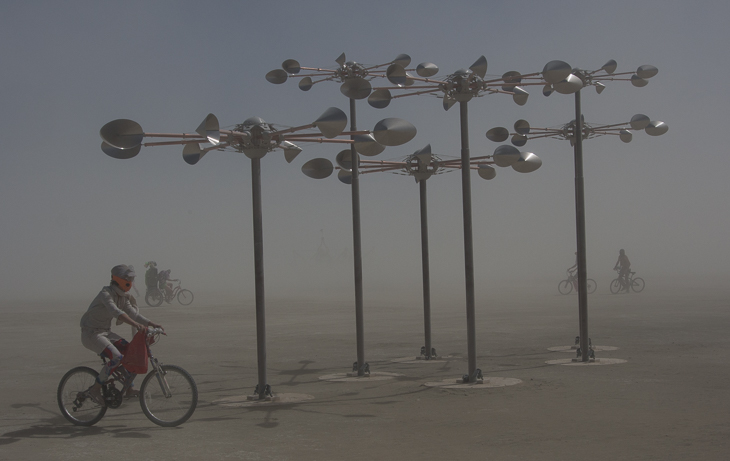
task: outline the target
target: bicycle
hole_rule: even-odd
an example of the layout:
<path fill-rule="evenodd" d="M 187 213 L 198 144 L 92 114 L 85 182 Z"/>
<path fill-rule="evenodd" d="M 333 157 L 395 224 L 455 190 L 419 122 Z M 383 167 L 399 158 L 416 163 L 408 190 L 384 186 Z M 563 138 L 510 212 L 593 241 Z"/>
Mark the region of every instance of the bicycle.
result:
<path fill-rule="evenodd" d="M 561 294 L 566 295 L 570 293 L 574 290 L 577 292 L 579 291 L 577 273 L 575 272 L 567 271 L 568 279 L 562 280 L 559 284 L 558 289 Z M 597 288 L 597 284 L 594 280 L 589 278 L 586 282 L 587 293 L 590 294 L 594 292 Z"/>
<path fill-rule="evenodd" d="M 639 277 L 633 277 L 636 272 L 630 271 L 628 276 L 628 280 L 631 288 L 635 293 L 639 293 L 644 289 L 645 285 L 643 278 Z M 611 282 L 610 286 L 610 290 L 612 294 L 616 294 L 625 289 L 624 283 L 621 276 L 619 276 Z M 619 269 L 614 269 L 618 272 L 619 272 Z"/>
<path fill-rule="evenodd" d="M 145 297 L 145 301 L 149 307 L 157 307 L 161 305 L 163 301 L 169 303 L 176 298 L 181 305 L 188 305 L 193 302 L 194 296 L 190 290 L 181 288 L 181 281 L 178 281 L 178 284 L 173 289 L 173 290 L 169 296 L 162 290 L 156 287 L 152 287 L 148 288 Z"/>
<path fill-rule="evenodd" d="M 196 409 L 198 398 L 197 387 L 191 375 L 181 367 L 173 365 L 163 365 L 151 354 L 150 345 L 158 342 L 164 332 L 161 328 L 147 329 L 146 342 L 151 370 L 144 379 L 139 390 L 139 400 L 143 412 L 148 419 L 159 426 L 168 427 L 175 427 L 187 421 Z M 109 408 L 114 409 L 121 407 L 126 392 L 137 375 L 129 372 L 120 365 L 102 386 L 103 404 L 98 403 L 91 397 L 90 388 L 95 384 L 98 372 L 86 366 L 75 367 L 66 373 L 60 381 L 57 391 L 57 401 L 64 418 L 77 426 L 91 426 L 100 421 Z M 121 390 L 116 387 L 116 383 L 122 384 Z"/>

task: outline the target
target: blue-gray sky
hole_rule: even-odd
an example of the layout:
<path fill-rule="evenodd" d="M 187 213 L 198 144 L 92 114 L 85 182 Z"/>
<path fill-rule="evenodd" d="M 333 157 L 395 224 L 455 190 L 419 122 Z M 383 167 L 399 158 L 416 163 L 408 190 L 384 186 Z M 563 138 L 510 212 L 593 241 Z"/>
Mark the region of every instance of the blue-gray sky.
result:
<path fill-rule="evenodd" d="M 651 281 L 687 274 L 700 278 L 725 276 L 729 269 L 727 236 L 730 159 L 723 139 L 730 100 L 725 81 L 730 75 L 727 56 L 729 3 L 718 1 L 518 1 L 376 2 L 258 2 L 240 1 L 178 2 L 5 1 L 0 19 L 0 131 L 3 142 L 0 175 L 0 297 L 6 300 L 89 297 L 109 279 L 109 268 L 118 263 L 134 264 L 141 274 L 144 261 L 155 260 L 197 292 L 253 297 L 253 268 L 250 163 L 242 154 L 212 152 L 193 168 L 182 161 L 179 147 L 145 148 L 136 158 L 120 162 L 101 153 L 98 128 L 117 117 L 136 120 L 148 132 L 191 132 L 212 111 L 226 127 L 257 115 L 269 122 L 293 126 L 309 123 L 329 106 L 348 108 L 335 83 L 321 83 L 305 94 L 293 82 L 271 86 L 263 76 L 290 57 L 312 67 L 334 67 L 338 54 L 367 65 L 385 62 L 407 52 L 415 63 L 434 61 L 445 75 L 471 64 L 483 54 L 489 62 L 488 74 L 540 71 L 549 60 L 563 60 L 578 68 L 597 69 L 610 59 L 618 61 L 618 71 L 631 71 L 643 64 L 654 64 L 660 72 L 642 89 L 625 82 L 609 82 L 601 95 L 584 90 L 583 111 L 589 124 L 622 123 L 638 112 L 667 123 L 671 130 L 660 138 L 637 133 L 628 145 L 611 136 L 584 142 L 589 274 L 606 288 L 619 248 L 625 248 L 636 270 Z M 501 283 L 558 282 L 575 258 L 574 174 L 572 150 L 565 140 L 534 140 L 524 148 L 542 157 L 543 168 L 528 175 L 500 169 L 494 181 L 472 180 L 476 269 L 479 295 L 498 289 Z M 262 159 L 266 281 L 269 294 L 324 293 L 352 287 L 350 190 L 333 177 L 316 182 L 299 171 L 305 160 L 320 156 L 334 157 L 340 148 L 313 143 L 290 165 L 277 152 Z M 365 293 L 397 292 L 420 297 L 420 246 L 417 184 L 410 178 L 388 174 L 363 175 L 361 184 Z M 428 181 L 432 278 L 440 293 L 463 288 L 463 261 L 460 175 L 454 172 Z M 409 119 L 419 130 L 414 141 L 382 152 L 379 159 L 400 159 L 429 143 L 437 154 L 459 156 L 458 106 L 445 113 L 436 97 L 396 99 L 387 109 L 375 110 L 362 101 L 358 105 L 358 127 L 367 129 L 386 116 Z M 538 88 L 531 88 L 529 102 L 520 108 L 508 96 L 490 95 L 469 103 L 471 155 L 491 154 L 497 145 L 485 139 L 485 130 L 526 118 L 534 126 L 558 126 L 573 119 L 573 97 L 556 94 L 546 99 Z M 334 261 L 332 269 L 319 266 L 313 259 L 323 237 Z"/>

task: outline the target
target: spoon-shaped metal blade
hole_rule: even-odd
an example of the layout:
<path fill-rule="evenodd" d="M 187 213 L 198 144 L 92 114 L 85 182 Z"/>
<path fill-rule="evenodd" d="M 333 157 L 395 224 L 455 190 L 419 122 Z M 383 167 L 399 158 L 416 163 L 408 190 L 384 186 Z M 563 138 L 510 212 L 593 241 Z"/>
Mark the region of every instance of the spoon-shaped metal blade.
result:
<path fill-rule="evenodd" d="M 186 144 L 183 149 L 183 157 L 184 161 L 190 165 L 196 165 L 199 161 L 206 154 L 201 149 L 199 143 L 192 143 L 190 144 Z"/>
<path fill-rule="evenodd" d="M 505 83 L 501 88 L 505 91 L 511 91 L 516 85 L 520 83 L 522 79 L 520 73 L 516 71 L 510 71 L 503 74 L 502 79 Z"/>
<path fill-rule="evenodd" d="M 405 85 L 407 78 L 406 72 L 404 67 L 398 64 L 391 64 L 386 71 L 386 76 L 388 80 L 392 83 L 396 85 Z"/>
<path fill-rule="evenodd" d="M 389 90 L 385 89 L 379 89 L 372 92 L 368 99 L 369 105 L 375 108 L 381 109 L 387 107 L 392 99 L 392 96 Z"/>
<path fill-rule="evenodd" d="M 523 119 L 520 119 L 514 123 L 514 130 L 518 133 L 524 135 L 529 134 L 530 132 L 530 127 L 531 129 L 529 122 Z"/>
<path fill-rule="evenodd" d="M 517 104 L 521 106 L 525 105 L 529 96 L 529 93 L 520 87 L 518 86 L 512 89 L 513 95 L 513 101 Z"/>
<path fill-rule="evenodd" d="M 654 76 L 658 73 L 658 69 L 654 66 L 648 65 L 643 65 L 637 68 L 636 74 L 639 78 L 644 79 L 648 79 Z"/>
<path fill-rule="evenodd" d="M 516 171 L 522 173 L 527 173 L 532 172 L 540 168 L 542 164 L 541 159 L 533 153 L 529 152 L 520 152 L 520 159 L 511 166 Z"/>
<path fill-rule="evenodd" d="M 281 84 L 287 81 L 288 77 L 287 72 L 281 69 L 276 69 L 267 73 L 265 77 L 267 81 L 273 84 Z"/>
<path fill-rule="evenodd" d="M 602 93 L 605 88 L 605 85 L 600 82 L 595 82 L 594 85 L 597 93 L 600 94 Z"/>
<path fill-rule="evenodd" d="M 214 114 L 210 113 L 201 123 L 195 131 L 202 136 L 207 138 L 209 142 L 216 145 L 220 143 L 220 128 L 219 122 L 217 118 Z"/>
<path fill-rule="evenodd" d="M 543 88 L 542 92 L 544 96 L 548 97 L 549 96 L 554 92 L 554 88 L 553 88 L 552 84 L 546 84 Z"/>
<path fill-rule="evenodd" d="M 601 69 L 608 74 L 613 74 L 615 71 L 617 67 L 617 63 L 615 60 L 611 59 L 605 64 L 603 65 Z"/>
<path fill-rule="evenodd" d="M 480 164 L 479 163 L 479 167 L 477 171 L 479 176 L 484 179 L 486 180 L 490 180 L 495 178 L 496 176 L 496 170 L 492 167 L 488 165 Z"/>
<path fill-rule="evenodd" d="M 343 132 L 347 125 L 347 116 L 341 109 L 334 107 L 330 107 L 312 124 L 327 138 L 334 138 Z"/>
<path fill-rule="evenodd" d="M 487 70 L 487 59 L 482 55 L 469 67 L 473 72 L 481 78 L 485 77 Z"/>
<path fill-rule="evenodd" d="M 284 151 L 285 160 L 290 163 L 298 156 L 302 149 L 296 145 L 288 141 L 284 141 L 279 145 Z"/>
<path fill-rule="evenodd" d="M 355 99 L 357 100 L 367 98 L 372 91 L 372 87 L 369 81 L 359 77 L 357 78 L 351 78 L 342 83 L 340 90 L 342 94 L 351 99 Z"/>
<path fill-rule="evenodd" d="M 100 135 L 103 141 L 112 146 L 121 149 L 130 149 L 134 147 L 140 146 L 144 137 L 144 133 L 140 125 L 136 122 L 126 119 L 118 119 L 105 124 L 100 130 Z"/>
<path fill-rule="evenodd" d="M 577 76 L 571 73 L 567 78 L 557 83 L 553 84 L 554 89 L 559 93 L 564 94 L 573 94 L 583 88 L 583 81 Z"/>
<path fill-rule="evenodd" d="M 308 91 L 312 88 L 313 84 L 312 79 L 309 77 L 303 77 L 300 81 L 298 85 L 299 88 L 303 91 Z"/>
<path fill-rule="evenodd" d="M 293 59 L 288 59 L 283 62 L 282 65 L 283 70 L 290 74 L 297 74 L 300 72 L 301 68 L 299 62 Z"/>
<path fill-rule="evenodd" d="M 631 117 L 630 124 L 631 128 L 635 130 L 641 130 L 647 127 L 650 122 L 649 117 L 643 114 L 637 114 Z"/>
<path fill-rule="evenodd" d="M 624 142 L 624 143 L 628 143 L 631 142 L 633 136 L 631 132 L 627 130 L 621 130 L 619 133 L 620 140 Z"/>
<path fill-rule="evenodd" d="M 500 167 L 505 167 L 510 166 L 514 164 L 520 160 L 520 153 L 518 149 L 512 146 L 507 145 L 503 145 L 496 148 L 493 154 L 493 159 L 495 164 Z"/>
<path fill-rule="evenodd" d="M 645 128 L 646 133 L 652 136 L 660 136 L 668 131 L 668 125 L 663 122 L 659 121 L 651 121 Z"/>
<path fill-rule="evenodd" d="M 351 171 L 343 170 L 339 170 L 338 173 L 338 178 L 341 182 L 345 184 L 350 185 L 352 184 L 352 173 Z"/>
<path fill-rule="evenodd" d="M 102 142 L 101 148 L 104 153 L 109 156 L 116 159 L 128 159 L 132 158 L 138 154 L 141 149 L 141 145 L 132 148 L 126 149 L 122 149 L 112 146 L 106 142 Z"/>
<path fill-rule="evenodd" d="M 404 144 L 414 138 L 417 133 L 416 127 L 406 120 L 395 118 L 387 118 L 378 122 L 375 126 L 372 133 L 377 142 L 385 146 L 396 146 Z"/>
<path fill-rule="evenodd" d="M 486 137 L 491 141 L 500 143 L 506 141 L 509 137 L 509 130 L 503 127 L 496 127 L 491 129 L 486 132 Z"/>
<path fill-rule="evenodd" d="M 643 87 L 647 85 L 648 81 L 640 77 L 636 74 L 635 74 L 631 76 L 631 80 L 630 80 L 633 86 L 638 87 Z"/>
<path fill-rule="evenodd" d="M 335 61 L 341 66 L 345 65 L 346 59 L 345 53 L 342 53 Z"/>
<path fill-rule="evenodd" d="M 444 96 L 443 101 L 443 106 L 444 110 L 448 111 L 456 102 L 456 100 L 450 97 L 446 96 Z"/>
<path fill-rule="evenodd" d="M 350 171 L 353 169 L 352 157 L 352 153 L 350 149 L 346 149 L 339 152 L 336 157 L 336 162 L 338 166 L 342 169 Z M 359 157 L 356 153 L 356 158 L 359 167 Z"/>
<path fill-rule="evenodd" d="M 563 61 L 555 60 L 547 63 L 542 70 L 543 78 L 547 83 L 552 84 L 558 83 L 565 79 L 570 75 L 571 75 L 572 69 L 570 65 Z"/>
<path fill-rule="evenodd" d="M 412 155 L 413 157 L 417 157 L 420 162 L 426 165 L 430 163 L 433 158 L 432 152 L 432 148 L 430 144 L 427 144 L 426 146 L 416 151 Z"/>
<path fill-rule="evenodd" d="M 367 134 L 365 135 L 357 135 L 353 136 L 355 150 L 362 155 L 367 156 L 375 156 L 381 153 L 385 150 L 385 146 L 384 146 L 376 141 L 372 134 Z"/>
<path fill-rule="evenodd" d="M 429 62 L 419 63 L 416 69 L 417 74 L 421 77 L 426 77 L 424 78 L 430 77 L 437 74 L 439 70 L 438 66 Z"/>
<path fill-rule="evenodd" d="M 392 62 L 393 64 L 397 64 L 403 67 L 403 68 L 407 67 L 410 63 L 411 61 L 411 57 L 407 54 L 399 54 Z"/>
<path fill-rule="evenodd" d="M 315 158 L 305 163 L 302 167 L 302 172 L 307 176 L 314 179 L 323 179 L 330 176 L 334 170 L 334 166 L 330 160 L 323 158 Z"/>
<path fill-rule="evenodd" d="M 525 145 L 528 139 L 525 135 L 518 134 L 514 134 L 511 139 L 511 142 L 514 146 L 521 147 Z"/>

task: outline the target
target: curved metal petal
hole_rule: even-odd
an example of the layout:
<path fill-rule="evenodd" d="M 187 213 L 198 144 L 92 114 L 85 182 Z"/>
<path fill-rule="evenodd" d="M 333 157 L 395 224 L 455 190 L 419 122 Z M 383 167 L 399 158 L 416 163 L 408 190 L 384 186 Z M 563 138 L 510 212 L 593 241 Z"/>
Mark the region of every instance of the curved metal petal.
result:
<path fill-rule="evenodd" d="M 265 77 L 268 82 L 275 84 L 281 84 L 287 81 L 288 77 L 287 72 L 281 69 L 276 69 L 267 73 Z"/>
<path fill-rule="evenodd" d="M 542 164 L 541 159 L 533 153 L 529 152 L 520 152 L 520 159 L 511 166 L 516 171 L 522 173 L 527 173 L 532 172 L 540 168 Z"/>
<path fill-rule="evenodd" d="M 336 162 L 338 166 L 342 169 L 350 171 L 353 169 L 352 157 L 352 153 L 350 149 L 346 149 L 339 152 L 336 157 Z M 359 166 L 359 157 L 356 153 L 356 159 Z"/>
<path fill-rule="evenodd" d="M 385 146 L 384 146 L 376 141 L 372 134 L 368 134 L 366 135 L 357 135 L 353 136 L 355 150 L 360 154 L 366 156 L 375 156 L 381 153 L 385 150 Z"/>
<path fill-rule="evenodd" d="M 509 130 L 503 127 L 496 127 L 491 129 L 486 132 L 486 137 L 491 141 L 500 143 L 506 141 L 509 137 Z"/>
<path fill-rule="evenodd" d="M 209 142 L 216 145 L 220 143 L 220 127 L 219 122 L 217 118 L 213 113 L 209 113 L 206 117 L 201 123 L 195 131 L 202 136 L 207 138 Z"/>
<path fill-rule="evenodd" d="M 343 170 L 339 170 L 338 174 L 338 178 L 341 182 L 345 184 L 350 185 L 352 184 L 352 173 L 351 171 Z"/>
<path fill-rule="evenodd" d="M 512 89 L 513 95 L 513 101 L 517 104 L 521 106 L 525 105 L 529 97 L 529 93 L 520 87 L 518 86 Z"/>
<path fill-rule="evenodd" d="M 438 66 L 432 63 L 428 62 L 418 64 L 416 71 L 419 76 L 427 78 L 437 74 L 439 70 Z"/>
<path fill-rule="evenodd" d="M 479 164 L 479 167 L 477 171 L 479 176 L 484 179 L 486 180 L 490 180 L 495 178 L 496 176 L 496 170 L 492 167 L 488 165 L 483 164 Z"/>
<path fill-rule="evenodd" d="M 607 74 L 613 74 L 615 71 L 617 67 L 617 63 L 615 60 L 611 59 L 600 69 L 604 70 Z"/>
<path fill-rule="evenodd" d="M 645 128 L 646 133 L 652 136 L 660 136 L 668 131 L 668 125 L 663 122 L 659 121 L 651 121 Z"/>
<path fill-rule="evenodd" d="M 345 53 L 342 53 L 335 61 L 341 66 L 345 65 L 346 59 Z"/>
<path fill-rule="evenodd" d="M 393 64 L 397 64 L 405 68 L 409 65 L 411 61 L 411 57 L 407 54 L 399 54 L 392 62 Z"/>
<path fill-rule="evenodd" d="M 637 114 L 631 117 L 630 124 L 631 128 L 635 130 L 641 130 L 647 127 L 650 122 L 649 117 L 643 114 Z"/>
<path fill-rule="evenodd" d="M 327 138 L 334 138 L 343 132 L 347 125 L 347 116 L 341 109 L 334 107 L 330 107 L 312 124 Z"/>
<path fill-rule="evenodd" d="M 605 85 L 600 82 L 595 82 L 594 85 L 597 93 L 600 94 L 602 93 L 605 88 Z"/>
<path fill-rule="evenodd" d="M 514 130 L 518 133 L 524 135 L 529 134 L 530 132 L 530 127 L 531 129 L 529 122 L 523 119 L 520 119 L 514 123 Z"/>
<path fill-rule="evenodd" d="M 386 71 L 386 76 L 388 80 L 392 83 L 396 85 L 405 85 L 407 78 L 406 72 L 404 67 L 398 64 L 391 64 Z"/>
<path fill-rule="evenodd" d="M 450 97 L 446 96 L 444 96 L 443 101 L 443 106 L 444 110 L 448 111 L 456 102 L 456 100 Z"/>
<path fill-rule="evenodd" d="M 370 82 L 362 78 L 357 77 L 348 79 L 341 85 L 340 90 L 342 94 L 351 99 L 355 99 L 357 100 L 367 98 L 370 93 L 371 93 L 372 89 Z"/>
<path fill-rule="evenodd" d="M 550 84 L 556 84 L 567 78 L 572 73 L 572 67 L 564 61 L 555 60 L 547 63 L 544 67 L 542 72 L 544 81 Z"/>
<path fill-rule="evenodd" d="M 559 93 L 564 94 L 573 94 L 583 88 L 583 80 L 574 74 L 570 74 L 567 78 L 557 83 L 553 84 L 554 89 Z"/>
<path fill-rule="evenodd" d="M 631 132 L 627 130 L 621 130 L 619 133 L 620 140 L 624 142 L 625 143 L 627 143 L 631 142 L 633 136 Z"/>
<path fill-rule="evenodd" d="M 411 86 L 415 83 L 415 81 L 413 77 L 407 71 L 406 74 L 406 80 L 405 85 L 406 87 Z"/>
<path fill-rule="evenodd" d="M 554 91 L 552 84 L 546 84 L 543 88 L 542 92 L 545 97 L 550 96 Z"/>
<path fill-rule="evenodd" d="M 113 158 L 118 159 L 129 159 L 134 157 L 139 153 L 141 149 L 141 145 L 127 149 L 121 149 L 113 146 L 103 141 L 101 145 L 102 151 L 107 155 Z"/>
<path fill-rule="evenodd" d="M 369 105 L 375 108 L 381 109 L 387 107 L 392 99 L 392 96 L 389 90 L 385 89 L 379 89 L 372 92 L 368 99 Z"/>
<path fill-rule="evenodd" d="M 186 144 L 183 149 L 183 158 L 185 162 L 191 165 L 196 165 L 199 161 L 206 154 L 201 149 L 199 143 L 192 143 L 190 144 Z"/>
<path fill-rule="evenodd" d="M 282 65 L 283 70 L 290 74 L 297 74 L 300 72 L 301 68 L 299 62 L 293 59 L 288 59 L 283 62 Z"/>
<path fill-rule="evenodd" d="M 481 78 L 485 77 L 487 70 L 487 61 L 486 57 L 482 55 L 469 67 L 473 72 Z"/>
<path fill-rule="evenodd" d="M 278 146 L 283 149 L 284 153 L 285 159 L 287 163 L 291 163 L 299 154 L 302 150 L 300 147 L 288 141 L 284 141 Z"/>
<path fill-rule="evenodd" d="M 503 145 L 496 148 L 494 152 L 492 157 L 496 165 L 500 167 L 505 167 L 510 166 L 520 160 L 520 153 L 518 149 L 512 146 L 508 145 Z"/>
<path fill-rule="evenodd" d="M 313 85 L 312 79 L 309 77 L 303 77 L 300 81 L 298 85 L 299 87 L 302 91 L 306 91 L 310 90 Z"/>
<path fill-rule="evenodd" d="M 631 76 L 631 82 L 633 86 L 638 87 L 643 87 L 647 85 L 648 81 L 642 78 L 635 74 Z"/>
<path fill-rule="evenodd" d="M 515 86 L 521 82 L 523 76 L 519 72 L 515 71 L 510 71 L 502 74 L 502 80 L 506 83 L 501 87 L 505 91 L 511 91 Z"/>
<path fill-rule="evenodd" d="M 309 177 L 315 179 L 323 179 L 330 176 L 334 170 L 334 166 L 330 160 L 323 158 L 315 158 L 305 163 L 301 169 L 304 174 Z"/>
<path fill-rule="evenodd" d="M 654 76 L 658 73 L 658 69 L 654 66 L 648 65 L 643 65 L 637 68 L 636 74 L 639 78 L 644 79 L 648 79 Z"/>
<path fill-rule="evenodd" d="M 528 138 L 524 135 L 518 134 L 514 134 L 511 139 L 511 143 L 515 146 L 520 147 L 524 146 L 528 140 Z"/>
<path fill-rule="evenodd" d="M 245 156 L 251 159 L 260 159 L 264 157 L 268 152 L 268 148 L 255 147 L 242 149 Z"/>
<path fill-rule="evenodd" d="M 387 118 L 378 122 L 375 126 L 372 133 L 377 142 L 385 146 L 396 146 L 404 144 L 413 139 L 417 133 L 416 127 L 406 120 L 395 118 Z"/>
<path fill-rule="evenodd" d="M 141 127 L 138 123 L 128 119 L 118 119 L 105 124 L 100 130 L 100 135 L 103 141 L 112 146 L 121 149 L 129 149 L 140 146 L 144 137 L 144 133 Z"/>

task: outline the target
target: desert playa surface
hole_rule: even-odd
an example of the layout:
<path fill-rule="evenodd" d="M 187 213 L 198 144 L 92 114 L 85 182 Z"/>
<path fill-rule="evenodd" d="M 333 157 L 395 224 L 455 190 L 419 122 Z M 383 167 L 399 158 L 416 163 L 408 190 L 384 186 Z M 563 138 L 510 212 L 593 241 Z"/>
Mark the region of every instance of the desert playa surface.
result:
<path fill-rule="evenodd" d="M 56 388 L 65 371 L 80 364 L 98 368 L 100 364 L 79 342 L 78 320 L 89 302 L 8 303 L 1 307 L 0 342 L 3 353 L 0 381 L 0 458 L 11 460 L 69 460 L 131 457 L 141 459 L 350 460 L 391 459 L 414 460 L 449 459 L 554 460 L 726 460 L 730 454 L 729 337 L 730 309 L 727 286 L 709 283 L 680 290 L 675 284 L 647 281 L 647 289 L 641 294 L 611 295 L 605 282 L 589 299 L 589 331 L 598 362 L 574 365 L 570 348 L 578 331 L 577 296 L 557 294 L 557 286 L 506 289 L 477 299 L 477 365 L 485 375 L 485 386 L 451 386 L 467 370 L 465 313 L 463 300 L 432 302 L 433 344 L 441 358 L 430 362 L 415 359 L 424 343 L 422 306 L 416 298 L 403 302 L 365 297 L 365 350 L 372 377 L 343 380 L 356 357 L 354 303 L 350 297 L 334 300 L 266 298 L 268 379 L 279 402 L 250 404 L 246 399 L 257 382 L 254 303 L 208 302 L 201 296 L 188 308 L 175 303 L 157 308 L 142 307 L 143 313 L 166 327 L 169 335 L 152 350 L 162 362 L 182 366 L 194 376 L 199 390 L 199 406 L 190 420 L 178 428 L 161 428 L 146 420 L 137 402 L 130 399 L 91 428 L 74 427 L 62 417 L 56 403 Z M 128 326 L 118 331 L 129 337 Z"/>

